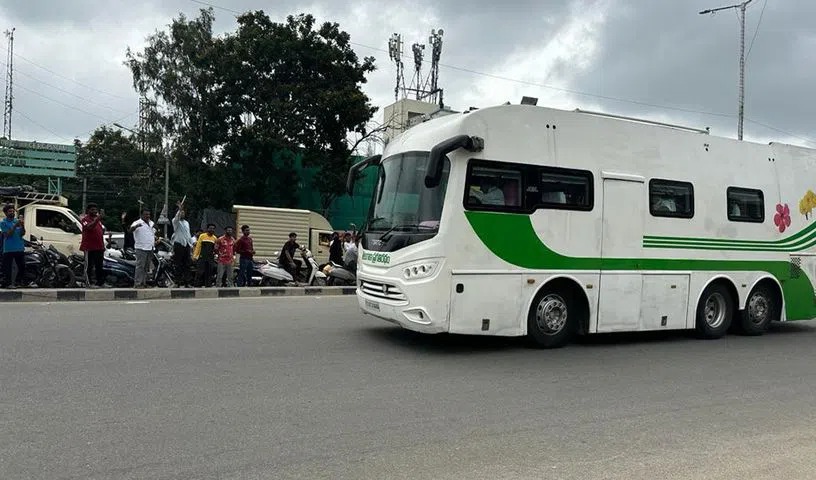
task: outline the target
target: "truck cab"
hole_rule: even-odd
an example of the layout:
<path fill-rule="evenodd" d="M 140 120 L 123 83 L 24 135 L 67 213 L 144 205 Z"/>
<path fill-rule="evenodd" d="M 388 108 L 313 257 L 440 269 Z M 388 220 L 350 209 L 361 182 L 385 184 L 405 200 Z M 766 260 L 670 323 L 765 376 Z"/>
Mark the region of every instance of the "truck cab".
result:
<path fill-rule="evenodd" d="M 26 235 L 34 235 L 42 240 L 45 245 L 52 245 L 61 252 L 68 255 L 79 251 L 82 228 L 79 216 L 67 207 L 67 198 L 59 195 L 37 192 L 24 187 L 0 187 L 0 198 L 3 204 L 10 203 L 14 205 L 19 216 L 23 216 Z"/>

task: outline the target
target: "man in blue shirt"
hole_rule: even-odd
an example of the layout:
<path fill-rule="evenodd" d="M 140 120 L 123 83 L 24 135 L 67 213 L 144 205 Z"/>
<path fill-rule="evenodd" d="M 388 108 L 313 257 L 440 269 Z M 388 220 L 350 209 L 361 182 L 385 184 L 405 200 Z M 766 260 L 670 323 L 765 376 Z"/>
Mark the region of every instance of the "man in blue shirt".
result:
<path fill-rule="evenodd" d="M 4 275 L 7 288 L 14 288 L 16 283 L 12 275 L 12 262 L 16 262 L 17 266 L 17 282 L 21 281 L 24 275 L 25 263 L 25 247 L 23 239 L 25 232 L 23 217 L 15 218 L 16 211 L 13 205 L 9 204 L 2 209 L 5 217 L 0 223 L 0 234 L 3 238 L 3 245 L 2 268 Z"/>

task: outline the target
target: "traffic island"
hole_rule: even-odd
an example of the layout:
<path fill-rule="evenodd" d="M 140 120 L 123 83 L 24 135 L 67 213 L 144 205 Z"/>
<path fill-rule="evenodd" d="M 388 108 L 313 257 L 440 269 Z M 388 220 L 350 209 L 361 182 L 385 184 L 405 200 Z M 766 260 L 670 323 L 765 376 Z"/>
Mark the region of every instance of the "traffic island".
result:
<path fill-rule="evenodd" d="M 185 288 L 163 289 L 159 288 L 147 289 L 34 289 L 0 290 L 0 302 L 79 302 L 102 301 L 137 301 L 187 299 L 237 299 L 242 298 L 310 296 L 331 296 L 354 295 L 357 288 L 351 287 L 257 287 L 235 288 Z"/>

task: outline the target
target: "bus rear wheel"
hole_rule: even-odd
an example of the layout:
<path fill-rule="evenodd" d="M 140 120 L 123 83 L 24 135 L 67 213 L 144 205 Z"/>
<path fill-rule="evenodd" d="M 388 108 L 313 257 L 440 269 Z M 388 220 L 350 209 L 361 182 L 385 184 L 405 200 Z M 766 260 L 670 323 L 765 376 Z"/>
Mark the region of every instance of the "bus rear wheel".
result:
<path fill-rule="evenodd" d="M 778 320 L 781 312 L 780 307 L 777 303 L 777 296 L 765 285 L 760 284 L 755 287 L 749 295 L 746 307 L 738 323 L 738 332 L 744 335 L 761 335 L 766 331 L 771 321 Z"/>
<path fill-rule="evenodd" d="M 546 287 L 534 298 L 528 317 L 528 338 L 534 346 L 542 348 L 557 348 L 562 347 L 570 342 L 577 331 L 582 313 L 582 309 L 576 300 L 574 294 L 570 289 Z"/>
<path fill-rule="evenodd" d="M 717 339 L 723 337 L 728 331 L 732 323 L 734 308 L 734 304 L 731 293 L 722 283 L 714 283 L 706 288 L 700 298 L 697 309 L 696 328 L 696 333 L 699 338 L 708 339 Z"/>

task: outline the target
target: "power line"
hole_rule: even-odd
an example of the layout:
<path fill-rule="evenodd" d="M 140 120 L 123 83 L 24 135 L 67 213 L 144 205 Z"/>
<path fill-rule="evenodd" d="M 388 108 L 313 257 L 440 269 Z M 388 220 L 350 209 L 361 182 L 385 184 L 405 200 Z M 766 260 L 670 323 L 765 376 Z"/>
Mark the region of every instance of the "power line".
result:
<path fill-rule="evenodd" d="M 232 13 L 236 15 L 241 15 L 242 13 L 225 7 L 199 0 L 190 0 L 191 2 L 203 5 L 209 6 L 213 8 L 223 10 Z"/>
<path fill-rule="evenodd" d="M 37 82 L 59 91 L 92 105 L 107 109 L 115 113 L 125 113 L 125 112 L 100 103 L 98 103 L 93 100 L 81 96 L 45 81 L 23 71 L 18 71 L 15 73 L 21 74 Z M 0 66 L 5 66 L 6 64 L 0 61 Z"/>
<path fill-rule="evenodd" d="M 749 122 L 766 128 L 789 136 L 806 142 L 816 146 L 816 141 L 807 137 L 805 137 L 783 130 L 777 128 L 752 119 L 746 117 L 746 120 Z"/>
<path fill-rule="evenodd" d="M 51 74 L 69 81 L 85 88 L 111 97 L 128 100 L 128 98 L 99 89 L 83 83 L 46 67 L 16 53 L 15 52 L 14 57 L 24 61 Z"/>
<path fill-rule="evenodd" d="M 767 0 L 764 1 L 764 2 L 754 34 L 750 43 L 748 51 L 746 55 L 746 61 L 751 52 L 754 42 L 756 39 L 761 24 L 765 9 L 767 5 Z"/>
<path fill-rule="evenodd" d="M 41 93 L 29 88 L 22 85 L 18 85 L 18 87 L 31 93 L 38 96 L 72 110 L 83 113 L 90 116 L 95 117 L 102 120 L 107 123 L 109 123 L 107 119 L 96 114 L 80 108 L 65 103 L 61 101 L 45 95 L 41 94 Z"/>
<path fill-rule="evenodd" d="M 73 139 L 70 139 L 64 136 L 59 134 L 39 123 L 18 109 L 15 110 L 15 113 L 19 115 L 25 119 L 30 123 L 38 127 L 44 131 L 49 133 L 54 136 L 73 144 Z"/>

